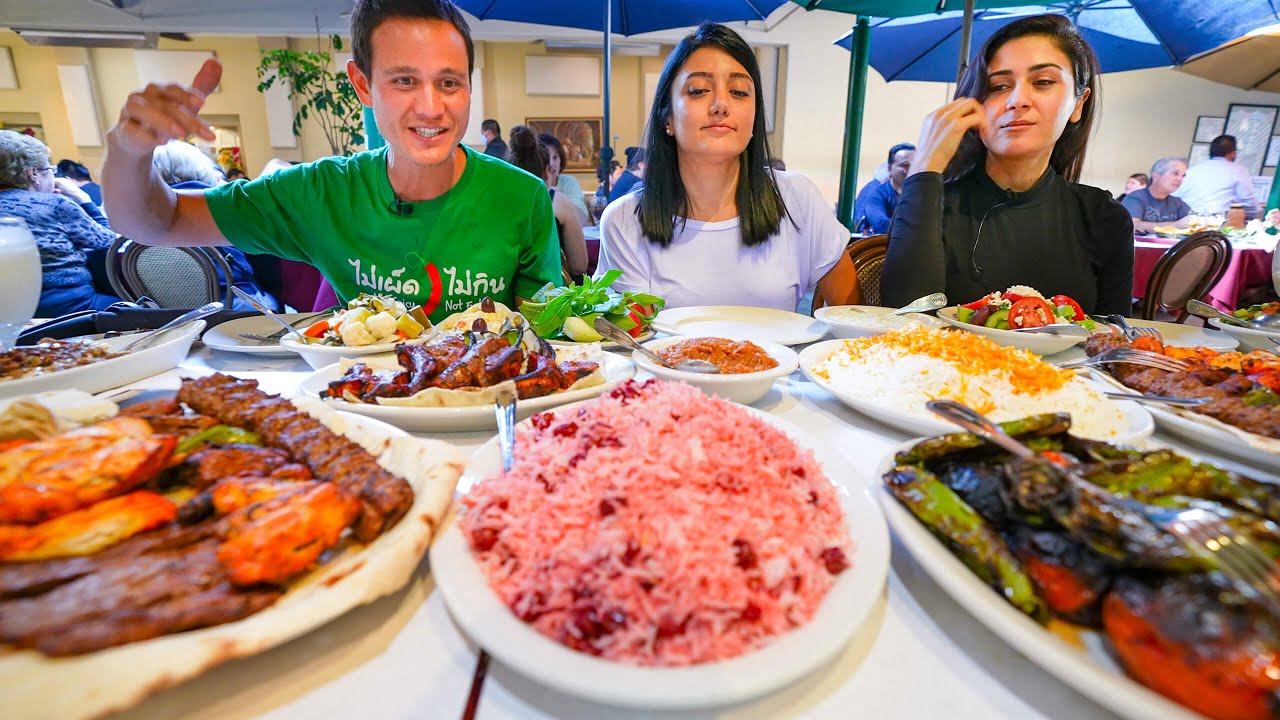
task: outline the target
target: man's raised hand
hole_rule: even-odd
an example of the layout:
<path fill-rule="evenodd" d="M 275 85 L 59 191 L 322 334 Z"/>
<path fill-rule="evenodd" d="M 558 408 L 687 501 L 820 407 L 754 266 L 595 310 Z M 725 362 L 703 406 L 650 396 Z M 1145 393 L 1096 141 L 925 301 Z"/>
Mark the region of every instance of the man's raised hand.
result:
<path fill-rule="evenodd" d="M 203 65 L 189 86 L 173 83 L 151 83 L 145 88 L 130 95 L 123 108 L 116 126 L 110 131 L 109 136 L 116 149 L 132 154 L 149 156 L 152 150 L 174 139 L 195 135 L 210 141 L 216 139 L 213 130 L 197 117 L 207 96 L 219 83 L 222 73 L 222 66 L 216 59 L 210 58 Z"/>

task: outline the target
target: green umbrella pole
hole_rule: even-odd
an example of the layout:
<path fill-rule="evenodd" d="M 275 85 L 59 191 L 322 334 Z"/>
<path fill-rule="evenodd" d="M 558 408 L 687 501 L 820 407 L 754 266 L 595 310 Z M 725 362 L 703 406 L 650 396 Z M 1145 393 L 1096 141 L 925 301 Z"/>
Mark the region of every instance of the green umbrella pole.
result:
<path fill-rule="evenodd" d="M 379 148 L 386 144 L 384 139 L 377 127 L 372 108 L 370 107 L 363 107 L 363 121 L 366 139 L 366 145 L 367 149 L 371 150 Z"/>
<path fill-rule="evenodd" d="M 850 230 L 854 229 L 853 216 L 857 190 L 857 178 L 866 84 L 869 62 L 870 35 L 869 20 L 867 16 L 859 16 L 851 40 L 851 62 L 847 98 L 846 123 L 837 211 L 838 219 Z"/>

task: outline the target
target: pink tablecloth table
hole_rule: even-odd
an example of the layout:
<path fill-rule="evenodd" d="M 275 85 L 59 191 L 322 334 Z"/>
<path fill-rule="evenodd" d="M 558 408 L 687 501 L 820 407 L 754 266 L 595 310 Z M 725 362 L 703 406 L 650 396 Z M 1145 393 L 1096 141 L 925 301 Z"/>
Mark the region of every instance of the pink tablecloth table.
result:
<path fill-rule="evenodd" d="M 1271 281 L 1271 269 L 1274 252 L 1256 247 L 1237 247 L 1233 248 L 1232 256 L 1226 272 L 1222 278 L 1209 292 L 1207 301 L 1221 310 L 1230 311 L 1237 308 L 1241 296 L 1248 287 L 1259 285 L 1269 285 Z M 1144 298 L 1150 276 L 1157 260 L 1179 240 L 1150 236 L 1137 236 L 1135 242 L 1133 297 Z"/>

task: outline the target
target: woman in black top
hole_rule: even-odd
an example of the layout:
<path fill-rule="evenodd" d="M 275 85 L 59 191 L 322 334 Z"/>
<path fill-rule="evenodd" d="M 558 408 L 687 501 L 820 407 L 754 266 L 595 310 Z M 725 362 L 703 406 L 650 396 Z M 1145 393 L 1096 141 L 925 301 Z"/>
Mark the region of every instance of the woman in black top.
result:
<path fill-rule="evenodd" d="M 1089 45 L 1063 15 L 1043 15 L 1018 20 L 997 31 L 982 48 L 957 88 L 958 99 L 926 117 L 910 176 L 905 181 L 894 217 L 882 280 L 885 302 L 895 306 L 942 289 L 954 303 L 966 303 L 1014 285 L 1029 285 L 1048 295 L 1063 293 L 1076 299 L 1087 312 L 1130 314 L 1132 308 L 1133 234 L 1130 214 L 1105 191 L 1077 183 L 1097 108 L 1097 59 Z"/>

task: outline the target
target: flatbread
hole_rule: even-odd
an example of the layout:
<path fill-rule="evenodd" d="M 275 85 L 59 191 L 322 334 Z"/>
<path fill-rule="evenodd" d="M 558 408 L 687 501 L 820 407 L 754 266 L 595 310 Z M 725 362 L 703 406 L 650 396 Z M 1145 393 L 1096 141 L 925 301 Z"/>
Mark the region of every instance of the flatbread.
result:
<path fill-rule="evenodd" d="M 452 389 L 426 388 L 411 396 L 399 398 L 380 397 L 375 399 L 379 405 L 402 407 L 426 407 L 430 408 L 492 405 L 503 390 L 515 391 L 515 384 L 512 380 L 488 387 Z M 603 352 L 597 343 L 582 347 L 557 349 L 556 362 L 563 362 L 568 360 L 596 362 L 598 368 L 588 375 L 577 380 L 568 388 L 559 392 L 566 392 L 600 385 L 605 382 Z M 372 356 L 364 359 L 339 359 L 339 375 L 345 374 L 350 367 L 363 363 L 376 372 L 380 370 L 397 371 L 402 370 L 393 356 Z M 359 403 L 359 399 L 348 393 L 342 398 L 348 402 Z"/>
<path fill-rule="evenodd" d="M 409 581 L 447 512 L 467 457 L 449 443 L 415 438 L 381 423 L 338 413 L 317 400 L 294 400 L 295 406 L 367 448 L 377 448 L 379 465 L 408 480 L 415 492 L 414 503 L 399 523 L 368 546 L 352 545 L 296 582 L 274 605 L 244 619 L 196 631 L 173 634 L 74 657 L 52 659 L 34 651 L 0 650 L 1 715 L 14 718 L 95 718 L 130 707 L 152 693 L 187 680 L 224 661 L 257 654 L 329 622 L 352 609 L 397 591 Z"/>

